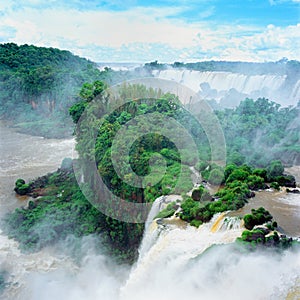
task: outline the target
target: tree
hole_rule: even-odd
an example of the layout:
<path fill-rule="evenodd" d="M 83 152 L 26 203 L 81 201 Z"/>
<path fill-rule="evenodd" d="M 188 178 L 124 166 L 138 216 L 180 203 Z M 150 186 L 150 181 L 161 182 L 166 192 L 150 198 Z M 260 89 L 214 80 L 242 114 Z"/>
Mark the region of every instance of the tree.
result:
<path fill-rule="evenodd" d="M 268 168 L 267 167 L 268 176 L 270 179 L 275 177 L 278 176 L 282 175 L 284 171 L 284 168 L 281 162 L 282 161 L 276 160 L 274 162 L 273 160 Z"/>

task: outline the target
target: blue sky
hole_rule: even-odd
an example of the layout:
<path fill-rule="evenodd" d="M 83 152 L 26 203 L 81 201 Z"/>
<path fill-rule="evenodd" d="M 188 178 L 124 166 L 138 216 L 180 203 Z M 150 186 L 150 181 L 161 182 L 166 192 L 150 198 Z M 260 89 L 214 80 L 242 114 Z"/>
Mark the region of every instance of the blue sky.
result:
<path fill-rule="evenodd" d="M 50 46 L 69 50 L 76 54 L 86 57 L 95 61 L 130 61 L 143 62 L 155 60 L 162 62 L 184 61 L 221 60 L 246 61 L 265 61 L 278 60 L 284 57 L 300 60 L 300 0 L 227 0 L 198 0 L 156 1 L 120 0 L 102 1 L 90 0 L 86 1 L 74 0 L 6 0 L 0 3 L 0 43 L 15 42 L 19 44 L 34 44 L 40 46 Z"/>

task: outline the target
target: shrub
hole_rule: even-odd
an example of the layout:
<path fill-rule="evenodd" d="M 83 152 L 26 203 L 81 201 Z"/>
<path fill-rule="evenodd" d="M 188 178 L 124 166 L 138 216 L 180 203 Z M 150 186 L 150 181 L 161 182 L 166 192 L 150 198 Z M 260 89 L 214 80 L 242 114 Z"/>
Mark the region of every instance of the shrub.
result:
<path fill-rule="evenodd" d="M 284 168 L 281 162 L 282 161 L 276 160 L 274 161 L 272 161 L 270 165 L 267 169 L 268 177 L 270 179 L 274 178 L 274 177 L 282 175 L 284 171 Z"/>
<path fill-rule="evenodd" d="M 15 186 L 18 187 L 23 186 L 21 185 L 25 184 L 25 180 L 20 178 L 21 179 L 17 179 L 15 183 Z"/>
<path fill-rule="evenodd" d="M 208 180 L 211 184 L 218 185 L 224 182 L 224 172 L 222 170 L 215 168 L 217 169 L 213 169 L 210 173 Z"/>
<path fill-rule="evenodd" d="M 212 198 L 210 194 L 207 189 L 203 188 L 205 187 L 201 185 L 199 188 L 193 190 L 191 198 L 196 201 L 211 201 Z"/>
<path fill-rule="evenodd" d="M 243 181 L 249 176 L 249 172 L 246 171 L 240 168 L 233 170 L 227 179 L 226 182 L 227 183 L 237 180 Z"/>
<path fill-rule="evenodd" d="M 264 188 L 265 184 L 264 183 L 264 179 L 261 177 L 254 175 L 249 175 L 246 181 L 249 188 L 253 190 L 261 189 Z"/>
<path fill-rule="evenodd" d="M 159 212 L 155 218 L 155 219 L 158 218 L 167 218 L 173 216 L 175 212 L 178 207 L 175 202 L 173 202 L 169 204 L 168 205 L 166 208 Z"/>
<path fill-rule="evenodd" d="M 269 212 L 262 207 L 261 207 L 257 209 L 258 210 L 252 209 L 251 212 L 253 213 L 245 215 L 243 219 L 244 219 L 245 227 L 250 230 L 252 230 L 255 225 L 261 225 L 272 220 L 273 217 L 272 216 Z"/>
<path fill-rule="evenodd" d="M 251 231 L 247 230 L 243 231 L 242 236 L 242 240 L 248 242 L 254 242 L 261 243 L 265 241 L 265 235 L 263 231 L 258 229 L 257 230 L 253 230 Z"/>
<path fill-rule="evenodd" d="M 250 230 L 253 229 L 253 228 L 256 224 L 254 216 L 251 214 L 247 214 L 243 217 L 244 223 L 246 228 Z"/>
<path fill-rule="evenodd" d="M 237 166 L 234 164 L 230 164 L 225 167 L 224 176 L 225 181 L 226 181 L 230 174 L 236 169 L 237 169 Z"/>
<path fill-rule="evenodd" d="M 283 175 L 275 177 L 274 176 L 275 181 L 281 186 L 283 186 L 295 188 L 296 186 L 296 181 L 294 176 L 290 175 Z"/>
<path fill-rule="evenodd" d="M 254 169 L 252 173 L 254 175 L 258 176 L 262 178 L 266 181 L 267 181 L 267 171 L 266 169 L 256 168 L 258 169 Z"/>
<path fill-rule="evenodd" d="M 279 186 L 278 182 L 272 182 L 270 185 L 271 188 L 278 190 L 280 190 L 280 184 Z"/>
<path fill-rule="evenodd" d="M 21 195 L 25 195 L 31 191 L 31 188 L 29 184 L 21 184 L 23 185 L 16 186 L 15 189 L 14 189 L 17 194 Z"/>
<path fill-rule="evenodd" d="M 203 224 L 204 223 L 200 220 L 197 220 L 195 219 L 191 221 L 190 224 L 191 225 L 198 228 L 199 226 Z"/>

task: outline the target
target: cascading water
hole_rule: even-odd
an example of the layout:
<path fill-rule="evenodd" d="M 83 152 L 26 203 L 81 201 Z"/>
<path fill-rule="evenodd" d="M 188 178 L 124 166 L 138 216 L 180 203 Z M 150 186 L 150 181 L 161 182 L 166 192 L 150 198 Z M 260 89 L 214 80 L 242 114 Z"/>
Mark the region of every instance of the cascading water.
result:
<path fill-rule="evenodd" d="M 300 253 L 291 251 L 279 254 L 275 251 L 258 251 L 251 253 L 246 253 L 238 249 L 233 242 L 240 236 L 244 229 L 242 219 L 226 213 L 216 214 L 210 222 L 202 225 L 198 229 L 189 225 L 181 226 L 180 220 L 176 217 L 160 220 L 153 220 L 146 230 L 141 248 L 145 248 L 143 244 L 147 241 L 147 250 L 140 251 L 140 256 L 136 264 L 132 269 L 127 281 L 121 289 L 120 300 L 151 299 L 187 299 L 208 300 L 229 299 L 237 300 L 242 299 L 270 299 L 274 300 L 289 299 L 299 299 L 298 289 L 300 280 Z M 156 213 L 151 212 L 151 216 L 156 215 L 158 206 L 162 203 L 159 198 L 153 207 Z"/>
<path fill-rule="evenodd" d="M 293 87 L 285 87 L 286 75 L 274 75 L 270 74 L 260 75 L 246 75 L 238 73 L 222 72 L 203 72 L 191 70 L 179 69 L 173 69 L 171 68 L 166 70 L 156 70 L 152 73 L 154 76 L 162 79 L 175 81 L 184 85 L 199 93 L 203 98 L 219 100 L 227 97 L 229 101 L 235 94 L 239 95 L 239 100 L 243 100 L 246 97 L 265 97 L 277 102 L 284 106 L 293 105 L 297 104 L 300 98 L 299 80 Z M 236 93 L 232 95 L 232 90 Z"/>
<path fill-rule="evenodd" d="M 279 300 L 299 300 L 300 273 L 300 252 L 287 251 L 281 254 L 274 252 L 263 252 L 245 253 L 237 252 L 232 243 L 241 233 L 243 229 L 240 218 L 226 213 L 215 215 L 211 221 L 197 229 L 174 217 L 158 221 L 153 219 L 161 208 L 169 202 L 177 200 L 179 196 L 172 195 L 157 199 L 148 218 L 138 261 L 130 270 L 128 266 L 115 265 L 108 257 L 99 253 L 98 241 L 90 237 L 78 244 L 72 238 L 56 248 L 43 249 L 35 254 L 24 254 L 18 248 L 18 243 L 4 235 L 0 231 L 0 267 L 8 272 L 7 281 L 11 283 L 5 292 L 0 297 L 6 300 L 48 300 L 52 299 L 77 300 L 85 299 L 89 300 L 100 299 L 107 300 L 192 299 L 217 300 L 221 299 L 240 300 L 266 299 Z M 1 127 L 1 179 L 1 213 L 27 203 L 22 200 L 16 199 L 12 190 L 16 178 L 23 177 L 27 179 L 42 175 L 58 167 L 62 158 L 72 154 L 72 141 L 47 140 L 18 134 L 7 128 Z M 273 197 L 269 192 L 269 200 L 264 198 L 260 201 L 269 202 L 275 209 L 282 202 L 279 212 L 298 214 L 296 195 L 280 194 L 276 202 L 270 202 Z M 75 248 L 79 248 L 81 255 L 76 262 L 69 255 Z M 291 227 L 296 225 L 297 219 L 288 215 L 286 221 Z M 199 182 L 199 175 L 195 172 L 195 184 Z M 259 201 L 258 194 L 253 201 Z"/>
<path fill-rule="evenodd" d="M 299 101 L 300 101 L 300 78 L 295 85 L 292 92 L 292 97 Z"/>
<path fill-rule="evenodd" d="M 152 275 L 157 274 L 157 270 L 162 271 L 162 276 L 167 271 L 176 274 L 176 269 L 183 267 L 187 263 L 205 251 L 211 246 L 217 244 L 223 244 L 232 243 L 237 237 L 241 235 L 242 227 L 240 226 L 241 220 L 237 218 L 225 218 L 225 213 L 221 214 L 216 214 L 210 222 L 202 225 L 198 229 L 189 225 L 182 229 L 177 223 L 181 221 L 176 217 L 172 217 L 173 222 L 166 222 L 162 221 L 157 224 L 157 220 L 154 220 L 145 235 L 142 244 L 142 250 L 145 239 L 147 242 L 151 240 L 153 244 L 147 246 L 147 252 L 142 251 L 136 266 L 134 267 L 126 284 L 122 289 L 121 299 L 129 299 L 138 291 L 134 299 L 152 299 L 150 295 L 154 296 L 151 291 L 137 288 L 153 279 Z M 223 223 L 229 219 L 233 220 L 230 222 L 237 224 L 230 229 L 223 230 L 224 227 L 229 227 Z M 153 285 L 156 285 L 159 278 L 154 278 Z M 164 299 L 163 296 L 157 299 Z M 154 205 L 155 210 L 158 205 Z"/>

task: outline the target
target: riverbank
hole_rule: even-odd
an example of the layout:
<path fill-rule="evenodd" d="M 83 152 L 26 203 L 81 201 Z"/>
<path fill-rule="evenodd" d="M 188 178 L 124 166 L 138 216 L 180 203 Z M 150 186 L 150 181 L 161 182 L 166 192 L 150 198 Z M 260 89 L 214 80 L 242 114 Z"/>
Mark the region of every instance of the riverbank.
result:
<path fill-rule="evenodd" d="M 19 133 L 15 128 L 7 127 L 5 122 L 0 121 L 0 128 L 1 138 L 0 151 L 1 155 L 0 162 L 0 178 L 1 182 L 0 191 L 0 216 L 18 207 L 25 205 L 29 197 L 18 197 L 13 190 L 15 182 L 20 177 L 28 181 L 52 171 L 54 171 L 58 168 L 65 157 L 76 158 L 77 154 L 75 150 L 75 138 L 65 139 L 47 139 L 40 137 Z"/>

